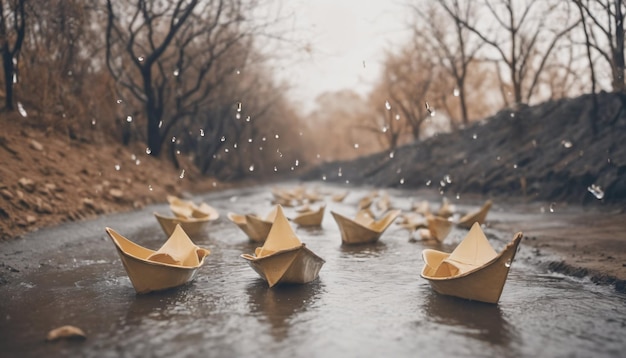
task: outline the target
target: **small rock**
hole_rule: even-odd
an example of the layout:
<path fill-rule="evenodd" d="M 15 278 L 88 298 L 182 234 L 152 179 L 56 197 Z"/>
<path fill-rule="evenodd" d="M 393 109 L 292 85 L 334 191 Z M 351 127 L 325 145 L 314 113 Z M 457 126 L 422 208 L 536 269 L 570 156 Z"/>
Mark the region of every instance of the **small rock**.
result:
<path fill-rule="evenodd" d="M 69 325 L 65 325 L 52 330 L 48 333 L 47 337 L 47 341 L 54 341 L 60 339 L 75 339 L 82 340 L 86 339 L 86 335 L 83 330 L 77 327 Z"/>
<path fill-rule="evenodd" d="M 36 221 L 36 217 L 32 215 L 27 215 L 26 218 L 26 223 L 30 225 L 35 223 Z"/>
<path fill-rule="evenodd" d="M 18 184 L 24 189 L 28 192 L 33 192 L 35 188 L 35 184 L 33 180 L 23 177 L 18 180 Z"/>
<path fill-rule="evenodd" d="M 13 195 L 8 189 L 4 188 L 0 190 L 0 195 L 6 199 L 9 200 L 13 199 L 14 196 Z"/>
<path fill-rule="evenodd" d="M 114 198 L 114 199 L 119 200 L 123 199 L 123 194 L 122 190 L 118 189 L 110 189 L 109 191 L 109 195 Z"/>
<path fill-rule="evenodd" d="M 48 203 L 43 201 L 39 198 L 37 198 L 36 204 L 36 208 L 35 210 L 39 213 L 45 214 L 49 214 L 53 213 L 53 211 L 52 206 Z"/>
<path fill-rule="evenodd" d="M 30 147 L 38 151 L 42 151 L 44 148 L 42 144 L 33 139 L 30 142 Z"/>
<path fill-rule="evenodd" d="M 57 191 L 57 186 L 55 184 L 51 183 L 47 183 L 43 186 L 50 192 L 52 192 Z"/>
<path fill-rule="evenodd" d="M 63 201 L 64 199 L 64 198 L 61 194 L 57 193 L 55 193 L 54 196 L 57 199 Z"/>
<path fill-rule="evenodd" d="M 23 200 L 24 198 L 24 193 L 20 190 L 16 190 L 16 194 L 18 198 L 18 199 Z"/>
<path fill-rule="evenodd" d="M 95 208 L 95 202 L 91 199 L 87 198 L 83 198 L 83 200 L 82 201 L 84 206 L 91 208 Z"/>
<path fill-rule="evenodd" d="M 110 184 L 111 183 L 107 180 L 104 180 L 103 179 L 102 184 L 104 187 L 108 187 Z"/>

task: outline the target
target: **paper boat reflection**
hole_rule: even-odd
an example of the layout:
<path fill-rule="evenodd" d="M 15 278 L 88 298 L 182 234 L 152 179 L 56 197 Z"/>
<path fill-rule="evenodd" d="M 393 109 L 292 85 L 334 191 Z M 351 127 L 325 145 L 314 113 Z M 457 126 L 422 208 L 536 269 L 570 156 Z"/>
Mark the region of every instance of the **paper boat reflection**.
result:
<path fill-rule="evenodd" d="M 500 254 L 496 253 L 487 240 L 478 223 L 475 223 L 465 238 L 450 254 L 435 250 L 429 249 L 424 250 L 422 255 L 425 263 L 421 276 L 427 280 L 435 291 L 441 294 L 490 303 L 498 303 L 511 265 L 522 237 L 522 233 L 517 233 L 514 238 L 503 250 Z"/>
<path fill-rule="evenodd" d="M 264 218 L 250 214 L 242 215 L 230 212 L 228 215 L 229 220 L 236 224 L 248 237 L 252 241 L 261 243 L 265 241 L 269 233 L 277 213 L 277 206 Z"/>
<path fill-rule="evenodd" d="M 360 244 L 376 242 L 388 227 L 396 218 L 400 214 L 400 210 L 392 210 L 383 215 L 379 220 L 375 220 L 372 216 L 365 211 L 359 211 L 354 220 L 339 214 L 332 211 L 331 212 L 340 229 L 343 244 Z"/>
<path fill-rule="evenodd" d="M 477 222 L 481 225 L 485 222 L 488 213 L 492 205 L 492 200 L 487 200 L 483 206 L 477 211 L 468 213 L 459 219 L 458 226 L 469 229 Z"/>
<path fill-rule="evenodd" d="M 278 204 L 276 217 L 266 240 L 262 247 L 257 248 L 254 255 L 245 254 L 241 255 L 258 274 L 272 287 L 278 284 L 302 284 L 310 282 L 316 279 L 325 261 L 310 250 L 298 239 L 285 216 L 283 212 L 282 207 Z"/>
<path fill-rule="evenodd" d="M 198 268 L 203 265 L 205 257 L 210 254 L 210 250 L 198 247 L 192 242 L 180 226 L 176 226 L 172 234 L 159 250 L 154 251 L 141 246 L 124 237 L 112 229 L 107 227 L 106 232 L 114 243 L 126 271 L 137 293 L 143 293 L 168 289 L 182 285 L 193 280 Z"/>

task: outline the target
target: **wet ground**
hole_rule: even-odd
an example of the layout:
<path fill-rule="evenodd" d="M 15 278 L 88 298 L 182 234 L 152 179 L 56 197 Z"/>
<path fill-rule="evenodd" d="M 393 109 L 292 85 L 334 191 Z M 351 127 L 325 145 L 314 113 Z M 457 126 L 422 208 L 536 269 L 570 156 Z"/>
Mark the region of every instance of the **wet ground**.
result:
<path fill-rule="evenodd" d="M 166 205 L 152 206 L 138 212 L 110 215 L 91 221 L 68 224 L 27 235 L 24 239 L 0 244 L 0 350 L 2 356 L 161 357 L 229 356 L 310 357 L 336 356 L 349 357 L 378 356 L 539 356 L 543 357 L 580 356 L 608 357 L 622 356 L 626 350 L 626 296 L 609 287 L 549 272 L 539 266 L 531 247 L 524 241 L 513 264 L 499 304 L 491 305 L 440 296 L 419 276 L 422 266 L 421 249 L 432 248 L 451 251 L 466 232 L 455 229 L 442 245 L 410 240 L 408 232 L 393 224 L 375 245 L 342 247 L 338 228 L 328 210 L 353 215 L 358 201 L 369 189 L 353 190 L 343 203 L 328 202 L 322 229 L 297 229 L 296 233 L 309 248 L 327 261 L 317 281 L 306 285 L 269 288 L 239 255 L 253 252 L 255 247 L 236 226 L 225 219 L 228 211 L 266 213 L 271 209 L 269 187 L 228 191 L 194 198 L 210 203 L 220 211 L 221 218 L 197 244 L 213 250 L 194 282 L 181 288 L 154 294 L 136 295 L 113 246 L 103 230 L 108 226 L 144 246 L 157 249 L 165 238 L 151 212 L 168 212 Z M 49 329 L 67 324 L 81 327 L 89 337 L 84 341 L 44 342 Z M 498 252 L 512 237 L 510 233 L 487 227 L 484 231 Z M 396 207 L 407 210 L 416 197 L 414 192 L 389 191 Z M 495 221 L 526 214 L 494 210 L 488 218 Z M 440 198 L 434 194 L 427 199 L 437 202 Z M 330 191 L 338 191 L 337 187 L 322 187 Z M 470 208 L 456 204 L 461 211 Z"/>

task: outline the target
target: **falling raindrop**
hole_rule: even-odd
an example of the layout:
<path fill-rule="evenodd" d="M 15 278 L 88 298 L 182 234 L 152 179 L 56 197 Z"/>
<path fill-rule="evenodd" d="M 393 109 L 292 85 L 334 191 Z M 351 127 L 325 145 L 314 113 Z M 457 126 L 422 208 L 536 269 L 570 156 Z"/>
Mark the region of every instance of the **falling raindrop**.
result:
<path fill-rule="evenodd" d="M 500 161 L 501 159 L 500 155 L 499 157 L 498 155 L 496 158 L 497 161 Z"/>
<path fill-rule="evenodd" d="M 242 108 L 242 104 L 243 103 L 239 102 L 237 104 L 237 112 L 241 112 Z"/>
<path fill-rule="evenodd" d="M 568 148 L 567 149 L 572 147 L 573 145 L 571 141 L 567 140 L 563 140 L 562 139 L 561 144 L 564 148 Z"/>
<path fill-rule="evenodd" d="M 399 184 L 404 184 L 405 180 L 404 178 L 401 178 L 399 182 L 401 183 Z"/>
<path fill-rule="evenodd" d="M 205 135 L 204 130 L 202 129 L 200 129 L 200 133 L 201 137 L 204 137 Z"/>
<path fill-rule="evenodd" d="M 477 135 L 475 132 L 472 136 L 472 137 L 474 140 L 477 139 Z"/>
<path fill-rule="evenodd" d="M 511 264 L 511 260 L 510 259 L 506 261 L 504 265 L 506 266 L 504 267 L 510 268 Z"/>
<path fill-rule="evenodd" d="M 163 122 L 164 121 L 160 120 L 158 126 L 158 128 L 162 128 Z"/>
<path fill-rule="evenodd" d="M 277 134 L 275 134 L 275 139 L 279 139 L 279 135 Z"/>
<path fill-rule="evenodd" d="M 263 149 L 263 148 L 261 145 L 259 148 L 259 151 L 262 151 Z"/>
<path fill-rule="evenodd" d="M 91 123 L 94 127 L 96 124 L 96 119 L 92 119 L 91 122 Z"/>
<path fill-rule="evenodd" d="M 152 185 L 148 185 L 148 187 L 149 191 L 153 191 L 153 189 Z"/>
<path fill-rule="evenodd" d="M 236 74 L 239 75 L 241 74 L 241 71 L 240 70 L 236 70 Z"/>
<path fill-rule="evenodd" d="M 342 175 L 342 169 L 340 166 L 338 169 L 338 177 L 342 177 L 343 173 Z"/>
<path fill-rule="evenodd" d="M 114 167 L 116 171 L 119 171 L 121 168 L 122 167 L 118 164 L 114 164 L 116 165 Z"/>
<path fill-rule="evenodd" d="M 138 159 L 135 160 L 135 165 L 137 165 L 137 166 L 141 164 L 141 161 Z"/>
<path fill-rule="evenodd" d="M 290 168 L 291 171 L 294 171 L 294 167 L 292 165 Z"/>
<path fill-rule="evenodd" d="M 213 188 L 214 187 L 218 186 L 217 185 L 217 184 L 214 180 L 212 183 Z"/>
<path fill-rule="evenodd" d="M 440 181 L 440 186 L 443 187 L 447 186 L 446 185 L 446 182 L 443 180 Z"/>
<path fill-rule="evenodd" d="M 249 169 L 250 172 L 253 172 L 255 168 L 254 169 L 254 165 L 250 165 L 248 169 Z"/>
<path fill-rule="evenodd" d="M 396 174 L 400 174 L 402 172 L 402 168 L 398 168 L 396 171 Z"/>
<path fill-rule="evenodd" d="M 355 149 L 358 149 L 359 148 L 359 144 L 357 143 L 355 143 L 354 146 Z"/>
<path fill-rule="evenodd" d="M 426 186 L 430 186 L 431 184 L 431 180 L 428 180 L 425 184 Z"/>
<path fill-rule="evenodd" d="M 229 149 L 227 148 L 225 148 L 224 151 L 225 153 L 229 153 Z"/>
<path fill-rule="evenodd" d="M 322 178 L 323 181 L 326 181 L 327 179 L 326 175 L 323 175 Z"/>
<path fill-rule="evenodd" d="M 182 169 L 182 170 L 179 176 L 180 179 L 183 179 L 185 175 L 185 169 Z"/>
<path fill-rule="evenodd" d="M 586 189 L 595 196 L 598 200 L 602 200 L 604 197 L 604 192 L 600 186 L 593 184 Z"/>
<path fill-rule="evenodd" d="M 233 146 L 234 149 L 237 149 L 238 148 L 238 144 L 236 143 L 234 143 Z"/>
<path fill-rule="evenodd" d="M 385 106 L 386 110 L 391 110 L 391 103 L 390 105 L 389 101 L 385 101 Z"/>
<path fill-rule="evenodd" d="M 174 143 L 176 142 L 176 138 L 174 135 L 171 139 L 171 142 Z"/>
<path fill-rule="evenodd" d="M 456 199 L 459 200 L 460 199 L 460 195 L 458 192 L 456 195 Z"/>
<path fill-rule="evenodd" d="M 295 161 L 295 165 L 296 167 L 299 166 L 299 161 L 297 158 Z"/>
<path fill-rule="evenodd" d="M 554 202 L 552 202 L 549 207 L 549 210 L 552 214 L 555 211 L 556 203 Z"/>
<path fill-rule="evenodd" d="M 516 117 L 515 116 L 515 113 L 511 113 L 510 116 L 512 118 Z"/>
<path fill-rule="evenodd" d="M 276 166 L 273 167 L 274 172 L 277 172 L 278 170 Z"/>
<path fill-rule="evenodd" d="M 137 58 L 139 62 L 143 62 L 144 61 L 144 57 L 142 56 L 140 56 Z"/>
<path fill-rule="evenodd" d="M 17 84 L 18 82 L 18 80 L 17 73 L 14 73 L 12 78 L 12 82 L 13 84 Z"/>
<path fill-rule="evenodd" d="M 19 114 L 23 117 L 27 117 L 27 113 L 21 102 L 18 101 L 17 104 Z"/>
<path fill-rule="evenodd" d="M 145 151 L 148 155 L 152 153 L 151 149 L 148 147 L 147 147 Z"/>
<path fill-rule="evenodd" d="M 262 141 L 266 141 L 266 137 L 262 137 Z"/>
<path fill-rule="evenodd" d="M 115 101 L 117 102 L 115 103 L 119 104 L 123 103 L 123 100 L 121 99 L 119 99 Z"/>
<path fill-rule="evenodd" d="M 393 159 L 395 155 L 395 152 L 393 151 L 392 150 L 389 154 L 389 158 L 392 158 Z"/>
<path fill-rule="evenodd" d="M 398 114 L 395 115 L 395 120 L 398 121 L 400 120 L 400 115 Z"/>
<path fill-rule="evenodd" d="M 518 165 L 517 164 L 513 164 L 513 168 L 516 169 L 518 168 Z"/>
<path fill-rule="evenodd" d="M 452 181 L 450 175 L 446 174 L 444 177 L 444 179 L 448 184 L 452 183 Z"/>
<path fill-rule="evenodd" d="M 131 123 L 133 120 L 132 116 L 128 115 L 126 118 L 126 121 L 129 123 Z"/>
<path fill-rule="evenodd" d="M 180 73 L 179 69 L 175 69 L 173 72 L 173 75 L 176 77 L 178 77 Z"/>
<path fill-rule="evenodd" d="M 316 156 L 317 159 L 321 159 L 319 158 L 321 157 L 319 153 L 317 153 Z"/>
<path fill-rule="evenodd" d="M 246 122 L 250 122 L 251 121 L 251 117 L 249 116 L 247 116 L 245 120 Z"/>
<path fill-rule="evenodd" d="M 236 113 L 235 117 L 236 119 L 240 119 L 241 118 L 241 114 L 240 113 Z"/>
<path fill-rule="evenodd" d="M 456 97 L 458 97 L 460 94 L 460 90 L 457 88 L 456 87 L 453 91 L 453 95 Z"/>
<path fill-rule="evenodd" d="M 132 154 L 131 156 L 131 160 L 133 160 L 133 161 L 137 159 L 137 158 L 135 154 Z"/>
<path fill-rule="evenodd" d="M 388 131 L 388 127 L 387 126 L 383 126 L 382 131 L 384 133 L 386 133 Z"/>
<path fill-rule="evenodd" d="M 250 137 L 247 141 L 249 142 L 247 143 L 252 143 L 253 141 L 252 137 L 251 139 Z"/>
<path fill-rule="evenodd" d="M 220 140 L 222 142 L 224 142 L 226 140 L 225 136 L 222 136 Z"/>

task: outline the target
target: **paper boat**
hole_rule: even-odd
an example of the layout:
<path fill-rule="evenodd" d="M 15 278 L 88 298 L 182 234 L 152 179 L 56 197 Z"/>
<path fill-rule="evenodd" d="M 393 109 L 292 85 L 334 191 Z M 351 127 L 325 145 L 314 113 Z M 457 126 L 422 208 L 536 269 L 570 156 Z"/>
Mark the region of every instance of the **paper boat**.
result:
<path fill-rule="evenodd" d="M 206 232 L 206 229 L 211 220 L 207 217 L 208 218 L 190 218 L 178 216 L 172 217 L 167 217 L 155 212 L 154 214 L 161 227 L 166 234 L 168 236 L 172 235 L 177 225 L 180 225 L 187 235 L 191 237 L 196 237 L 200 236 Z"/>
<path fill-rule="evenodd" d="M 387 228 L 396 218 L 400 214 L 400 210 L 392 210 L 383 215 L 382 219 L 375 220 L 371 215 L 364 211 L 359 211 L 354 220 L 350 219 L 332 211 L 331 212 L 340 229 L 343 244 L 360 244 L 376 242 Z"/>
<path fill-rule="evenodd" d="M 264 242 L 266 239 L 269 233 L 277 213 L 276 206 L 264 219 L 255 215 L 249 214 L 242 215 L 233 213 L 232 212 L 228 213 L 228 218 L 240 228 L 248 237 L 251 241 L 258 242 Z"/>
<path fill-rule="evenodd" d="M 210 254 L 210 250 L 198 247 L 192 242 L 180 226 L 177 226 L 173 233 L 159 250 L 155 251 L 146 248 L 134 243 L 107 226 L 106 231 L 114 243 L 126 271 L 137 293 L 143 293 L 168 289 L 182 285 L 193 280 L 198 268 L 203 265 L 205 257 Z"/>
<path fill-rule="evenodd" d="M 459 222 L 456 224 L 460 227 L 466 228 L 468 229 L 472 227 L 475 222 L 477 222 L 482 225 L 485 221 L 488 213 L 492 205 L 492 201 L 488 199 L 485 203 L 478 211 L 469 213 L 459 219 Z"/>
<path fill-rule="evenodd" d="M 331 200 L 334 202 L 342 202 L 348 194 L 348 190 L 341 192 L 335 194 L 331 196 Z"/>
<path fill-rule="evenodd" d="M 511 265 L 522 237 L 522 233 L 517 233 L 511 242 L 505 247 L 501 253 L 497 254 L 488 241 L 481 229 L 479 224 L 475 223 L 461 243 L 450 254 L 435 250 L 427 249 L 422 252 L 425 265 L 421 273 L 422 277 L 429 281 L 432 288 L 438 293 L 462 298 L 490 303 L 498 303 Z"/>
<path fill-rule="evenodd" d="M 285 216 L 281 206 L 276 206 L 277 210 L 276 217 L 269 234 L 262 247 L 257 248 L 254 255 L 245 254 L 241 255 L 258 274 L 272 287 L 278 284 L 302 284 L 310 282 L 316 279 L 325 261 L 310 250 L 298 239 Z"/>
<path fill-rule="evenodd" d="M 447 218 L 431 215 L 427 216 L 427 229 L 420 229 L 420 235 L 422 239 L 431 240 L 435 240 L 441 243 L 447 237 L 451 230 L 453 225 L 452 221 L 448 220 Z"/>
<path fill-rule="evenodd" d="M 308 207 L 304 211 L 300 211 L 298 215 L 291 220 L 300 226 L 309 227 L 317 227 L 321 226 L 324 214 L 325 206 L 321 205 L 318 209 L 315 210 Z"/>
<path fill-rule="evenodd" d="M 168 195 L 167 200 L 173 213 L 178 217 L 189 218 L 207 219 L 210 221 L 219 219 L 219 213 L 216 209 L 205 203 L 198 205 L 190 201 L 181 199 L 172 195 Z"/>
<path fill-rule="evenodd" d="M 420 229 L 428 227 L 426 218 L 422 215 L 415 212 L 409 212 L 401 215 L 399 220 L 395 221 L 398 225 L 412 232 Z"/>
<path fill-rule="evenodd" d="M 450 204 L 447 198 L 444 197 L 441 205 L 437 213 L 437 216 L 444 218 L 448 218 L 454 215 L 455 210 L 455 206 Z"/>
<path fill-rule="evenodd" d="M 412 208 L 412 210 L 416 212 L 425 216 L 430 215 L 430 205 L 428 201 L 424 200 L 422 201 L 417 203 L 413 203 Z"/>

